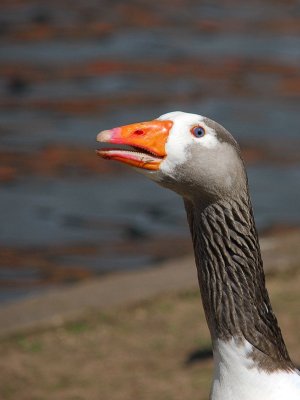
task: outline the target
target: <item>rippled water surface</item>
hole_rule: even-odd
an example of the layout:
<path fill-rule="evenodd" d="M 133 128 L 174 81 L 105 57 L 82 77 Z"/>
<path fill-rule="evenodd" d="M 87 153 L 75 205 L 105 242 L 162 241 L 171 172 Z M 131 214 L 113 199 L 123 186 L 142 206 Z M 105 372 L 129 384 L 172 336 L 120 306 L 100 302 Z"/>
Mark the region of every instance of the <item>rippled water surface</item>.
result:
<path fill-rule="evenodd" d="M 235 135 L 242 146 L 247 165 L 258 227 L 262 229 L 280 224 L 300 224 L 299 100 L 300 96 L 300 10 L 298 1 L 255 1 L 245 5 L 238 1 L 169 1 L 158 3 L 148 1 L 110 2 L 103 1 L 45 2 L 19 0 L 15 2 L 3 1 L 0 6 L 0 161 L 0 250 L 2 254 L 0 265 L 0 301 L 8 300 L 58 285 L 89 278 L 102 273 L 125 268 L 141 268 L 167 258 L 187 254 L 191 248 L 182 202 L 177 196 L 123 167 L 97 159 L 95 137 L 99 130 L 132 122 L 151 119 L 172 109 L 199 113 L 217 120 Z"/>

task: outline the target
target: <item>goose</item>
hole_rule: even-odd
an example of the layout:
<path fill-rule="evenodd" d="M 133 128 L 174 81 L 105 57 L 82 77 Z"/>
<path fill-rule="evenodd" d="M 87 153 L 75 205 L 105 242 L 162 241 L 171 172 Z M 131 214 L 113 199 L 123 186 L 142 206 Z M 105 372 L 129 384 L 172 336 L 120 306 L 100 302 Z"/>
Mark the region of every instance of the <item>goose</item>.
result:
<path fill-rule="evenodd" d="M 212 341 L 213 351 L 214 369 L 210 395 L 210 400 L 300 400 L 300 374 L 291 361 L 276 318 L 273 312 L 266 287 L 260 248 L 249 193 L 247 176 L 239 147 L 235 139 L 223 126 L 208 118 L 200 115 L 177 111 L 165 114 L 151 121 L 132 124 L 102 131 L 96 136 L 101 145 L 97 152 L 100 157 L 110 160 L 116 160 L 133 167 L 163 187 L 170 189 L 182 196 L 192 239 L 201 297 Z"/>

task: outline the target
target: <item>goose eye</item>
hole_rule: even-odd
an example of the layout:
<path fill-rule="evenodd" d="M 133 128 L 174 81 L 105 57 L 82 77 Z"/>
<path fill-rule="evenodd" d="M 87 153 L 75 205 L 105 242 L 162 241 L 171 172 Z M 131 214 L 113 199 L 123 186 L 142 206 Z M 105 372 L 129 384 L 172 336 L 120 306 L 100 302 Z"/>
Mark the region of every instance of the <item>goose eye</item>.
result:
<path fill-rule="evenodd" d="M 199 138 L 205 135 L 205 129 L 202 127 L 200 126 L 196 126 L 191 129 L 191 133 L 197 138 Z"/>

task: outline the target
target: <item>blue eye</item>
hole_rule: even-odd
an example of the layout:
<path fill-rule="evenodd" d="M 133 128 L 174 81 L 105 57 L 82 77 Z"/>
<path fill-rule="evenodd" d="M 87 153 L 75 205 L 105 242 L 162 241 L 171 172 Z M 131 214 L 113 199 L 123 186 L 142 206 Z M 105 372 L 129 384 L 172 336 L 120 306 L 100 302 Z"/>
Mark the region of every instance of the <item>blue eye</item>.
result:
<path fill-rule="evenodd" d="M 196 137 L 199 138 L 204 136 L 205 134 L 205 130 L 203 127 L 199 126 L 196 126 L 191 129 L 191 133 Z"/>

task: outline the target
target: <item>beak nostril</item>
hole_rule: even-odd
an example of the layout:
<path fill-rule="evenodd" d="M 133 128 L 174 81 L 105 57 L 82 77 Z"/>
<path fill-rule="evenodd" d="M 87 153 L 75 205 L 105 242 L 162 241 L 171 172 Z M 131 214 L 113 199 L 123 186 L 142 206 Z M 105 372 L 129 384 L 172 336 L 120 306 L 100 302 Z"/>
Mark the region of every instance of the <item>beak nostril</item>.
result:
<path fill-rule="evenodd" d="M 137 130 L 136 130 L 132 133 L 135 135 L 143 135 L 144 133 L 144 131 L 139 129 Z"/>

